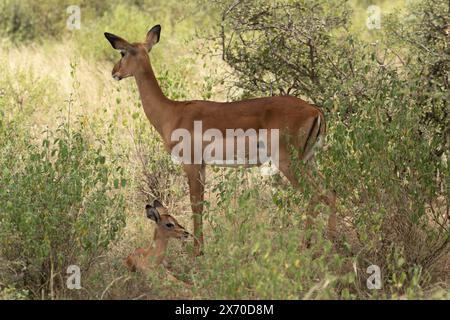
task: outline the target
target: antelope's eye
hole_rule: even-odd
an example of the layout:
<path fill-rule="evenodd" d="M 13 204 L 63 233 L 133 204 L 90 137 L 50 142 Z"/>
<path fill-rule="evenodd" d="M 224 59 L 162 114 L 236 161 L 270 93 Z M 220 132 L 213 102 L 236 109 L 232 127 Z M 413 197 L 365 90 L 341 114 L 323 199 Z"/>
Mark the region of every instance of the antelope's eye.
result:
<path fill-rule="evenodd" d="M 168 224 L 167 222 L 165 226 L 170 229 L 174 228 L 175 225 L 174 224 L 169 222 Z"/>
<path fill-rule="evenodd" d="M 124 51 L 120 51 L 121 57 L 124 57 L 125 56 L 125 52 Z"/>

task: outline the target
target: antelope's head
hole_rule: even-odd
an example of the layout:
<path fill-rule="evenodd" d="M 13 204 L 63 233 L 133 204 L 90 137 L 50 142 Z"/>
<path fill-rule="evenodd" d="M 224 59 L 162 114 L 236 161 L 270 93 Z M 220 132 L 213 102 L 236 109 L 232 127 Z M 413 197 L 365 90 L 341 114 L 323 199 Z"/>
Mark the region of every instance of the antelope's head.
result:
<path fill-rule="evenodd" d="M 157 225 L 157 229 L 158 235 L 167 238 L 172 238 L 181 239 L 185 240 L 191 237 L 191 234 L 182 226 L 178 222 L 174 217 L 167 213 L 167 209 L 156 199 L 152 205 L 146 204 L 146 214 L 148 218 L 154 221 Z"/>
<path fill-rule="evenodd" d="M 111 44 L 113 48 L 119 51 L 121 55 L 121 59 L 116 63 L 112 71 L 112 77 L 116 80 L 120 80 L 128 77 L 135 76 L 137 72 L 142 69 L 142 65 L 149 62 L 148 54 L 154 45 L 159 42 L 161 30 L 161 25 L 156 25 L 148 31 L 146 38 L 144 42 L 134 43 L 130 43 L 122 38 L 113 34 L 105 32 L 104 35 Z"/>

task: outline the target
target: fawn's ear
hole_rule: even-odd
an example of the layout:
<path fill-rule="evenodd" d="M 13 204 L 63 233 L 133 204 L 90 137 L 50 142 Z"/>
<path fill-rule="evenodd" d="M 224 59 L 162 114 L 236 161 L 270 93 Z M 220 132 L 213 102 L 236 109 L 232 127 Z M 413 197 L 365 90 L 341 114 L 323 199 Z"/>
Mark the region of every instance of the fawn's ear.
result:
<path fill-rule="evenodd" d="M 153 207 L 157 208 L 160 207 L 162 207 L 160 208 L 164 207 L 159 200 L 154 200 L 153 205 Z"/>
<path fill-rule="evenodd" d="M 104 34 L 107 39 L 111 44 L 114 49 L 122 51 L 126 50 L 132 46 L 127 42 L 127 41 L 120 37 L 110 33 L 105 32 Z"/>
<path fill-rule="evenodd" d="M 147 204 L 146 207 L 146 214 L 148 218 L 156 222 L 157 223 L 159 223 L 160 219 L 160 215 L 156 208 Z"/>
<path fill-rule="evenodd" d="M 146 39 L 144 43 L 147 50 L 148 51 L 150 51 L 155 44 L 159 42 L 160 39 L 161 27 L 160 25 L 156 25 L 150 29 L 147 34 Z"/>

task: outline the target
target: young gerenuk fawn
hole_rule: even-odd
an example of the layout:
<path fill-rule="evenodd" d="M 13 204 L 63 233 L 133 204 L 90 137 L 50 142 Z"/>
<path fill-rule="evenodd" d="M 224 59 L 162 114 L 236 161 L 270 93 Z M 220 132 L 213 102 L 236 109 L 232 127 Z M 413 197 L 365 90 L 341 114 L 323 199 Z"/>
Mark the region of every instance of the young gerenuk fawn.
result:
<path fill-rule="evenodd" d="M 154 233 L 153 241 L 147 248 L 138 248 L 131 254 L 127 257 L 126 264 L 129 270 L 145 272 L 152 266 L 156 266 L 162 263 L 164 259 L 169 239 L 173 238 L 185 240 L 191 237 L 190 233 L 186 231 L 184 227 L 180 225 L 174 217 L 167 213 L 167 209 L 163 207 L 159 201 L 155 200 L 153 205 L 146 205 L 146 216 L 157 224 Z"/>

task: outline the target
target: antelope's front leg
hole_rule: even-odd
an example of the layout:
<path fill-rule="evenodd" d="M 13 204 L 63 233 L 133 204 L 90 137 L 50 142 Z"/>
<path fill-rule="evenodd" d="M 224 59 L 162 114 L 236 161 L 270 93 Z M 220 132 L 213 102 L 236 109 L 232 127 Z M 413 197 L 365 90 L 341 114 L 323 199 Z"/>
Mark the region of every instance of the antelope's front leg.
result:
<path fill-rule="evenodd" d="M 191 207 L 193 212 L 194 232 L 194 255 L 198 256 L 202 254 L 203 240 L 203 228 L 202 217 L 204 194 L 205 170 L 204 165 L 186 165 L 184 168 L 188 178 L 189 187 L 190 193 L 190 197 Z"/>

